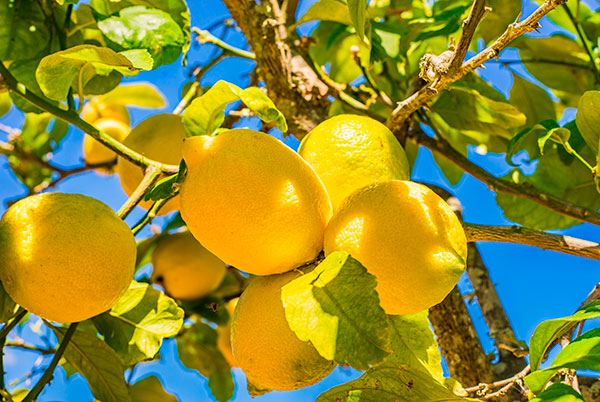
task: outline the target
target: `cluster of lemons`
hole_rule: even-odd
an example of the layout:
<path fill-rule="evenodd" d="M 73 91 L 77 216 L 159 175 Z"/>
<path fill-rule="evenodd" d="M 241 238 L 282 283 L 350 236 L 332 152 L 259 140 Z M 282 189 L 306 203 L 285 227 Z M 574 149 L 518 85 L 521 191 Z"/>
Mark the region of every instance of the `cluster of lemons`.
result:
<path fill-rule="evenodd" d="M 159 114 L 144 120 L 128 134 L 126 110 L 111 110 L 122 119 L 109 128 L 102 111 L 97 108 L 95 125 L 147 157 L 174 165 L 183 157 L 188 168 L 179 196 L 169 201 L 161 212 L 179 209 L 189 231 L 163 236 L 153 253 L 153 281 L 162 285 L 167 293 L 180 300 L 197 299 L 213 292 L 224 278 L 227 264 L 254 276 L 240 298 L 227 304 L 233 315 L 230 325 L 219 328 L 219 347 L 232 366 L 239 366 L 258 389 L 293 390 L 315 383 L 328 374 L 336 365 L 322 357 L 310 343 L 299 340 L 287 324 L 281 298 L 281 287 L 304 273 L 297 268 L 314 261 L 323 250 L 326 256 L 340 250 L 348 252 L 377 278 L 377 290 L 383 310 L 392 315 L 418 312 L 441 302 L 458 280 L 464 269 L 467 249 L 462 225 L 447 204 L 427 187 L 409 181 L 409 166 L 403 148 L 384 125 L 365 116 L 339 115 L 320 124 L 304 138 L 297 153 L 270 135 L 246 129 L 228 130 L 216 136 L 185 137 L 179 115 Z M 129 229 L 108 207 L 96 200 L 76 194 L 46 193 L 21 200 L 8 210 L 0 222 L 0 281 L 14 300 L 37 315 L 59 322 L 81 321 L 109 309 L 126 289 L 133 276 L 136 253 L 135 242 Z M 124 190 L 131 194 L 142 178 L 140 169 L 119 157 L 118 170 Z M 89 163 L 101 163 L 115 157 L 91 141 L 86 139 L 85 152 Z"/>

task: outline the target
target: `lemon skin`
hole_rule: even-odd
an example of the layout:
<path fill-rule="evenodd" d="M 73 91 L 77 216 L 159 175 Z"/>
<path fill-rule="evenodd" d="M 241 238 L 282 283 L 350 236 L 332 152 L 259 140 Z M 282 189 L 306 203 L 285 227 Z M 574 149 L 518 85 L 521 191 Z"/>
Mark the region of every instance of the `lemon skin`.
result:
<path fill-rule="evenodd" d="M 152 282 L 161 284 L 167 294 L 174 298 L 184 300 L 193 300 L 206 296 L 216 289 L 222 281 L 226 272 L 226 265 L 206 249 L 192 236 L 189 231 L 164 236 L 158 243 L 152 254 L 153 271 L 151 277 Z"/>
<path fill-rule="evenodd" d="M 323 358 L 310 343 L 301 341 L 288 326 L 281 298 L 281 287 L 302 274 L 296 270 L 284 274 L 254 278 L 241 296 L 235 310 L 232 322 L 231 339 L 233 354 L 236 362 L 246 375 L 250 383 L 259 389 L 276 390 L 295 390 L 316 383 L 332 371 L 336 364 Z"/>
<path fill-rule="evenodd" d="M 182 158 L 182 149 L 185 132 L 179 115 L 164 113 L 151 116 L 134 127 L 125 139 L 123 144 L 144 156 L 162 163 L 178 165 Z M 124 159 L 119 156 L 117 167 L 122 187 L 129 197 L 133 193 L 143 178 L 143 169 Z M 160 209 L 159 214 L 163 215 L 179 208 L 178 200 L 172 198 Z M 149 209 L 154 204 L 150 201 L 142 201 L 138 205 L 145 209 Z"/>
<path fill-rule="evenodd" d="M 263 133 L 245 129 L 238 129 L 225 132 L 215 137 L 201 136 L 187 138 L 182 152 L 188 170 L 180 191 L 182 217 L 196 239 L 224 262 L 246 272 L 256 275 L 267 275 L 286 272 L 314 259 L 322 249 L 324 230 L 332 212 L 328 195 L 317 175 L 297 154 L 275 138 Z"/>
<path fill-rule="evenodd" d="M 370 183 L 389 180 L 408 180 L 410 176 L 410 170 L 405 151 L 389 129 L 379 122 L 369 117 L 355 115 L 343 114 L 331 118 L 321 123 L 304 137 L 299 147 L 298 152 L 313 168 L 322 180 L 329 194 L 334 211 L 344 198 L 354 191 Z"/>
<path fill-rule="evenodd" d="M 368 185 L 356 191 L 343 201 L 329 223 L 325 236 L 325 254 L 328 255 L 335 251 L 346 251 L 363 264 L 368 272 L 376 276 L 378 282 L 377 289 L 381 304 L 387 314 L 398 315 L 419 312 L 440 303 L 456 284 L 464 270 L 467 253 L 466 238 L 461 223 L 445 201 L 423 185 L 407 181 L 388 181 Z"/>
<path fill-rule="evenodd" d="M 20 200 L 9 208 L 0 221 L 0 279 L 6 291 L 14 301 L 32 313 L 52 321 L 66 323 L 82 321 L 110 309 L 127 289 L 133 278 L 136 255 L 136 243 L 128 226 L 105 204 L 95 199 L 78 194 L 44 193 Z"/>
<path fill-rule="evenodd" d="M 83 142 L 83 150 L 84 160 L 89 164 L 101 164 L 108 163 L 112 161 L 116 161 L 117 157 L 116 153 L 99 142 L 89 135 L 86 135 Z M 94 126 L 99 130 L 110 136 L 118 141 L 122 142 L 129 132 L 130 130 L 129 126 L 120 121 L 107 118 L 102 118 L 94 121 Z M 104 168 L 102 171 L 107 172 Z"/>
<path fill-rule="evenodd" d="M 122 105 L 108 102 L 103 102 L 99 97 L 93 97 L 90 101 L 85 104 L 81 114 L 81 118 L 91 124 L 94 124 L 97 120 L 106 118 L 119 121 L 129 126 L 130 124 L 130 118 L 129 113 L 126 107 Z"/>

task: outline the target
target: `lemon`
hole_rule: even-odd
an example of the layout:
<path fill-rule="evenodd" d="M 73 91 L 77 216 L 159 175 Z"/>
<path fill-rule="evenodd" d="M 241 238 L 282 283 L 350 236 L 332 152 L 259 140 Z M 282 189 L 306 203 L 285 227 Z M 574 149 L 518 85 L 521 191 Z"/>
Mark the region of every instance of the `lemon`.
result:
<path fill-rule="evenodd" d="M 83 142 L 83 148 L 84 160 L 89 164 L 97 164 L 108 163 L 114 160 L 116 160 L 117 156 L 113 151 L 94 139 L 93 137 L 86 135 Z M 108 118 L 102 118 L 95 121 L 93 125 L 99 130 L 110 136 L 118 141 L 122 142 L 129 132 L 130 131 L 129 126 L 120 121 Z"/>
<path fill-rule="evenodd" d="M 130 119 L 128 111 L 126 107 L 122 105 L 108 102 L 103 102 L 100 97 L 92 97 L 90 101 L 85 104 L 81 114 L 81 118 L 91 124 L 93 124 L 100 119 L 106 118 L 119 121 L 127 125 L 130 125 Z"/>
<path fill-rule="evenodd" d="M 136 243 L 128 226 L 105 204 L 95 199 L 78 194 L 44 193 L 20 200 L 8 209 L 0 221 L 0 279 L 6 291 L 14 301 L 32 313 L 52 321 L 66 323 L 82 321 L 110 309 L 129 286 L 133 278 L 136 256 Z"/>
<path fill-rule="evenodd" d="M 330 221 L 325 234 L 325 255 L 337 251 L 346 251 L 363 264 L 368 271 L 377 277 L 377 290 L 382 306 L 387 313 L 400 315 L 421 311 L 441 302 L 456 284 L 464 270 L 467 253 L 466 239 L 461 223 L 446 202 L 425 186 L 407 181 L 388 181 L 369 185 L 358 190 L 345 199 Z"/>
<path fill-rule="evenodd" d="M 226 265 L 201 245 L 188 231 L 169 235 L 160 239 L 152 255 L 153 270 L 151 280 L 162 285 L 166 293 L 177 299 L 186 300 L 193 300 L 206 296 L 218 287 L 226 274 Z"/>
<path fill-rule="evenodd" d="M 409 164 L 404 150 L 392 133 L 386 126 L 369 117 L 343 114 L 333 117 L 321 123 L 310 132 L 302 141 L 299 147 L 298 152 L 313 168 L 322 180 L 329 194 L 334 211 L 346 196 L 358 189 L 373 182 L 391 180 L 406 180 L 410 178 Z"/>
<path fill-rule="evenodd" d="M 231 332 L 231 341 L 235 360 L 246 375 L 250 383 L 259 389 L 278 390 L 295 390 L 316 383 L 332 371 L 335 365 L 322 357 L 310 343 L 301 341 L 289 327 L 281 300 L 281 287 L 302 274 L 298 271 L 292 271 L 284 274 L 254 278 L 240 297 L 233 316 Z"/>
<path fill-rule="evenodd" d="M 182 217 L 195 238 L 209 250 L 226 263 L 246 272 L 258 275 L 267 275 L 285 272 L 312 260 L 322 251 L 324 230 L 332 212 L 328 195 L 317 175 L 297 154 L 278 140 L 267 134 L 246 129 L 238 129 L 225 132 L 215 137 L 201 136 L 187 138 L 184 145 L 183 154 L 188 170 L 180 191 Z"/>
<path fill-rule="evenodd" d="M 179 115 L 164 113 L 151 116 L 134 127 L 125 139 L 123 144 L 149 158 L 162 163 L 177 165 L 183 157 L 181 152 L 185 135 L 184 129 Z M 117 166 L 123 190 L 130 196 L 143 179 L 143 169 L 120 157 Z M 160 214 L 166 214 L 171 211 L 178 209 L 178 203 L 177 199 L 171 199 L 160 209 Z M 139 205 L 148 210 L 152 205 L 152 201 L 143 201 Z"/>
<path fill-rule="evenodd" d="M 217 326 L 216 330 L 218 335 L 217 340 L 217 347 L 227 361 L 231 367 L 238 367 L 232 352 L 231 339 L 231 318 L 228 323 L 224 325 Z M 233 317 L 234 311 L 237 304 L 240 298 L 236 298 L 231 300 L 226 304 L 226 308 L 229 313 L 230 317 Z"/>

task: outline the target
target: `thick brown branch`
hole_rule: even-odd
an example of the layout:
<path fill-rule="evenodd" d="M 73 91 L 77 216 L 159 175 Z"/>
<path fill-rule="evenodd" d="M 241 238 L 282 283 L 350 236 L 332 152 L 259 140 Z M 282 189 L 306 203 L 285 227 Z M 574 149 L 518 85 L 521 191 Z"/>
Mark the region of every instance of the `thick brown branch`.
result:
<path fill-rule="evenodd" d="M 464 227 L 468 242 L 480 241 L 512 243 L 523 244 L 527 245 L 592 259 L 596 260 L 600 260 L 600 245 L 594 242 L 562 235 L 556 235 L 537 230 L 516 226 L 493 226 L 464 223 Z"/>
<path fill-rule="evenodd" d="M 223 0 L 226 6 L 246 37 L 256 56 L 258 74 L 264 80 L 269 95 L 288 120 L 290 131 L 300 139 L 320 122 L 326 119 L 327 103 L 326 94 L 319 91 L 327 88 L 299 56 L 293 57 L 291 50 L 286 42 L 287 34 L 285 27 L 285 13 L 281 11 L 276 1 L 264 1 L 259 4 L 254 0 Z M 310 70 L 311 74 L 306 74 Z"/>
<path fill-rule="evenodd" d="M 493 44 L 462 64 L 461 67 L 455 70 L 448 70 L 446 74 L 441 75 L 430 85 L 424 87 L 406 99 L 399 103 L 397 107 L 388 121 L 388 127 L 394 132 L 401 130 L 404 121 L 408 119 L 410 115 L 420 108 L 424 106 L 440 91 L 463 76 L 481 66 L 485 62 L 498 56 L 501 50 L 505 48 L 511 42 L 518 37 L 526 33 L 536 29 L 539 25 L 539 20 L 555 8 L 567 1 L 565 0 L 546 0 L 543 4 L 538 7 L 530 16 L 521 22 L 516 22 L 510 25 L 507 29 Z"/>
<path fill-rule="evenodd" d="M 419 144 L 424 146 L 437 153 L 442 155 L 455 164 L 477 179 L 488 185 L 490 189 L 497 192 L 501 192 L 530 200 L 562 215 L 585 222 L 591 223 L 595 225 L 600 225 L 600 213 L 565 201 L 551 194 L 535 188 L 528 184 L 523 184 L 511 182 L 494 176 L 476 164 L 454 149 L 447 141 L 440 137 L 431 138 L 422 133 L 412 134 L 411 139 Z"/>
<path fill-rule="evenodd" d="M 453 56 L 451 59 L 449 68 L 451 72 L 457 70 L 462 64 L 475 32 L 478 25 L 485 13 L 486 9 L 486 0 L 474 0 L 470 13 L 466 20 L 463 23 L 463 28 L 462 33 Z"/>

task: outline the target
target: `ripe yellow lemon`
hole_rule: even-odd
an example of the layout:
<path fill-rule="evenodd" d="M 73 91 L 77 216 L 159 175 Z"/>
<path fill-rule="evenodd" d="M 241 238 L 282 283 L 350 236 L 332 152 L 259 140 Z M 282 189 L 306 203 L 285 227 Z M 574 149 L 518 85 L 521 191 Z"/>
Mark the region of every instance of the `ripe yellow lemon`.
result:
<path fill-rule="evenodd" d="M 236 298 L 231 300 L 226 304 L 226 308 L 230 316 L 230 320 L 227 324 L 223 325 L 217 326 L 216 330 L 218 335 L 217 340 L 217 347 L 227 361 L 231 367 L 238 367 L 238 366 L 233 355 L 231 343 L 231 319 L 233 316 L 235 308 L 239 300 L 240 299 Z"/>
<path fill-rule="evenodd" d="M 119 121 L 127 125 L 130 125 L 130 119 L 128 111 L 125 106 L 109 102 L 103 102 L 100 97 L 93 97 L 90 101 L 85 104 L 81 114 L 81 118 L 91 124 L 93 124 L 100 119 L 106 118 Z"/>
<path fill-rule="evenodd" d="M 66 323 L 82 321 L 110 309 L 129 286 L 133 278 L 136 256 L 136 243 L 128 226 L 105 204 L 95 199 L 78 194 L 44 193 L 20 200 L 8 209 L 0 221 L 0 279 L 6 291 L 15 302 L 37 315 L 56 322 Z"/>
<path fill-rule="evenodd" d="M 288 326 L 281 298 L 281 287 L 302 274 L 296 270 L 284 274 L 254 278 L 239 299 L 232 321 L 231 340 L 235 360 L 252 384 L 259 389 L 278 390 L 295 390 L 316 383 L 332 371 L 335 365 L 322 357 L 310 343 L 301 341 Z"/>
<path fill-rule="evenodd" d="M 392 133 L 386 126 L 369 117 L 345 114 L 333 117 L 321 123 L 310 132 L 302 141 L 299 147 L 298 152 L 313 168 L 322 180 L 329 194 L 334 211 L 344 198 L 354 191 L 370 183 L 389 180 L 406 180 L 410 178 L 409 164 L 404 150 Z"/>
<path fill-rule="evenodd" d="M 407 181 L 388 181 L 369 185 L 358 190 L 345 199 L 330 221 L 325 236 L 325 255 L 337 251 L 346 251 L 363 264 L 368 271 L 377 277 L 377 288 L 382 306 L 387 314 L 398 315 L 418 312 L 441 302 L 456 284 L 464 270 L 467 253 L 466 239 L 461 223 L 446 202 L 425 186 Z"/>
<path fill-rule="evenodd" d="M 117 159 L 117 155 L 111 150 L 100 143 L 90 136 L 86 135 L 83 142 L 83 148 L 84 160 L 89 164 L 98 164 L 107 163 Z M 108 118 L 102 118 L 95 121 L 93 124 L 96 128 L 115 139 L 122 142 L 129 132 L 130 131 L 129 126 L 120 121 Z"/>
<path fill-rule="evenodd" d="M 243 271 L 257 275 L 267 275 L 285 272 L 313 260 L 322 249 L 325 227 L 332 213 L 329 199 L 321 181 L 309 165 L 283 143 L 267 134 L 246 129 L 238 129 L 225 132 L 215 137 L 201 136 L 187 138 L 184 145 L 183 154 L 188 170 L 180 191 L 182 217 L 193 235 L 209 250 L 225 262 Z"/>
<path fill-rule="evenodd" d="M 162 163 L 178 165 L 182 158 L 182 149 L 185 132 L 179 115 L 165 113 L 154 115 L 144 120 L 134 127 L 125 139 L 123 144 L 149 158 Z M 143 179 L 143 169 L 120 157 L 117 166 L 123 190 L 130 196 Z M 177 199 L 170 199 L 162 208 L 159 213 L 164 214 L 179 208 Z M 139 205 L 148 210 L 152 205 L 151 201 L 143 201 Z"/>
<path fill-rule="evenodd" d="M 206 296 L 218 287 L 226 274 L 226 265 L 206 249 L 193 237 L 191 233 L 187 232 L 171 234 L 160 239 L 152 255 L 153 271 L 151 277 L 152 282 L 161 284 L 167 293 L 174 298 L 184 300 L 193 300 Z"/>

